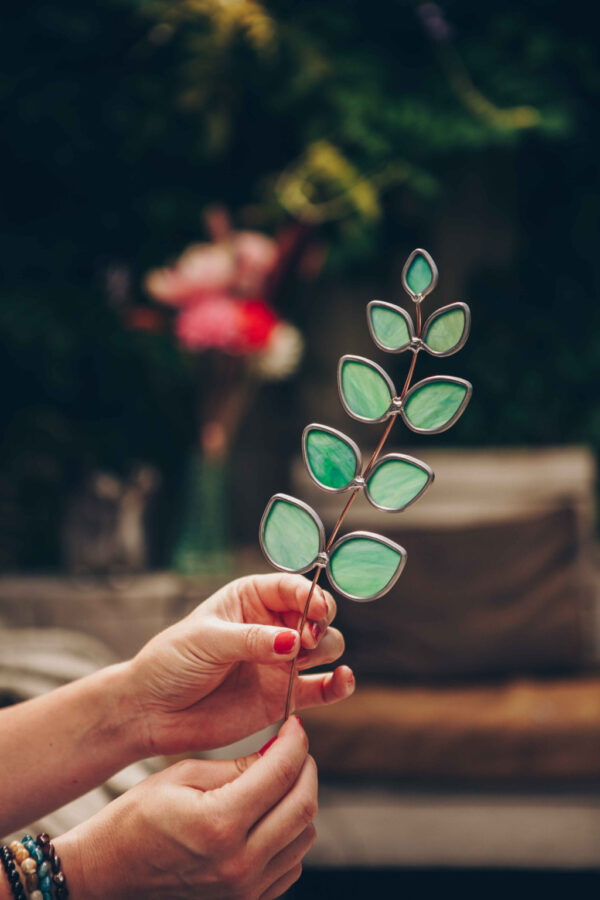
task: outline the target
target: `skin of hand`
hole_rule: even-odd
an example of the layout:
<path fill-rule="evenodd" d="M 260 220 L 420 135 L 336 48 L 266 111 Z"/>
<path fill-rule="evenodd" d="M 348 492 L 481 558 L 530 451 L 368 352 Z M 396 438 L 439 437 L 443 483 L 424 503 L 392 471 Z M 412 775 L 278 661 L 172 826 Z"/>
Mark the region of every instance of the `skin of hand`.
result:
<path fill-rule="evenodd" d="M 180 622 L 153 638 L 128 665 L 127 690 L 137 723 L 139 756 L 180 753 L 195 749 L 207 749 L 228 745 L 267 726 L 283 716 L 291 660 L 299 654 L 298 670 L 334 662 L 345 650 L 342 634 L 330 626 L 337 609 L 332 596 L 317 586 L 312 597 L 300 644 L 296 631 L 311 583 L 301 575 L 271 574 L 243 577 L 223 587 Z M 299 675 L 294 690 L 294 708 L 298 710 L 347 698 L 354 690 L 354 675 L 347 666 L 323 674 Z"/>
<path fill-rule="evenodd" d="M 71 900 L 120 900 L 141 896 L 153 900 L 269 900 L 281 896 L 301 875 L 303 857 L 315 841 L 314 819 L 317 809 L 317 773 L 304 730 L 297 717 L 291 717 L 282 727 L 276 741 L 263 752 L 243 759 L 217 761 L 185 760 L 149 778 L 107 806 L 104 810 L 54 842 L 69 883 Z"/>

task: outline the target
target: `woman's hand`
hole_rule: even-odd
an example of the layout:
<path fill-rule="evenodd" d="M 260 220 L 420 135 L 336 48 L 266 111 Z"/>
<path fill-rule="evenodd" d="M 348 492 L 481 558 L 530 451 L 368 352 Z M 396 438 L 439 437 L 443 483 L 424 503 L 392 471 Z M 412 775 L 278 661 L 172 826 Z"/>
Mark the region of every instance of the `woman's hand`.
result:
<path fill-rule="evenodd" d="M 299 653 L 298 669 L 334 662 L 345 650 L 341 633 L 330 626 L 337 610 L 332 596 L 317 586 L 313 594 L 300 646 L 296 631 L 311 584 L 299 575 L 274 574 L 245 577 L 226 585 L 182 621 L 153 638 L 128 665 L 127 691 L 135 706 L 140 727 L 140 756 L 224 746 L 259 730 L 283 716 L 291 660 Z M 330 673 L 299 676 L 295 689 L 295 709 L 343 700 L 354 691 L 354 679 L 350 668 L 343 666 Z"/>
<path fill-rule="evenodd" d="M 315 763 L 308 754 L 308 742 L 302 727 L 294 716 L 282 728 L 277 739 L 264 754 L 240 760 L 214 762 L 187 760 L 147 779 L 91 819 L 54 842 L 69 883 L 71 900 L 124 900 L 135 896 L 154 900 L 271 900 L 282 895 L 300 876 L 302 859 L 314 842 L 315 830 L 312 822 L 317 810 L 317 776 Z"/>

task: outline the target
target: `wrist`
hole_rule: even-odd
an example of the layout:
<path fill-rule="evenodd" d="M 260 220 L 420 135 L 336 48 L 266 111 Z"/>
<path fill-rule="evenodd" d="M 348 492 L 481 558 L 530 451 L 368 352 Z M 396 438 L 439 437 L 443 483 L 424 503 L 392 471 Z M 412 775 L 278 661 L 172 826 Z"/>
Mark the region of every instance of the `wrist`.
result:
<path fill-rule="evenodd" d="M 132 665 L 129 661 L 106 667 L 91 677 L 94 679 L 92 701 L 98 704 L 99 713 L 97 719 L 96 734 L 92 737 L 96 741 L 101 741 L 118 768 L 122 768 L 144 757 L 143 742 L 140 738 L 140 709 L 132 690 L 130 670 Z"/>

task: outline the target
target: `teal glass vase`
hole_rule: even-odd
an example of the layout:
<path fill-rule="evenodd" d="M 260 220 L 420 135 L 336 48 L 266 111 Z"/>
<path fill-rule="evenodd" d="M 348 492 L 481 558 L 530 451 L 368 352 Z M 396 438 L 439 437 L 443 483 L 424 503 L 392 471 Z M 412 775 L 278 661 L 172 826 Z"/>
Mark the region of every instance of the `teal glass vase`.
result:
<path fill-rule="evenodd" d="M 177 538 L 172 557 L 172 567 L 182 575 L 226 575 L 231 573 L 233 566 L 233 558 L 230 539 L 229 506 L 229 461 L 226 456 L 217 458 L 208 456 L 196 450 L 188 460 L 183 486 L 181 514 Z"/>

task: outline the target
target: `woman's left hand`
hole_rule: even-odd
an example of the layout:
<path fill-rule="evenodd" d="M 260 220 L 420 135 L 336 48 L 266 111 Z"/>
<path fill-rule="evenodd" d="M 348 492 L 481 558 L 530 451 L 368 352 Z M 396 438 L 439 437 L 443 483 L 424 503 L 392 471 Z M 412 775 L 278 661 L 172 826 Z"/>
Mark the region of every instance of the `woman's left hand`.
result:
<path fill-rule="evenodd" d="M 334 662 L 344 651 L 342 633 L 330 626 L 337 610 L 332 596 L 317 586 L 312 597 L 299 649 L 297 629 L 310 587 L 308 579 L 291 573 L 246 576 L 226 585 L 183 620 L 153 638 L 128 665 L 128 693 L 142 725 L 140 754 L 150 755 L 206 749 L 227 745 L 267 726 L 283 716 L 291 661 L 299 652 L 298 669 Z M 349 668 L 342 666 L 329 673 L 297 676 L 294 692 L 294 709 L 298 709 L 335 702 L 349 696 L 354 690 L 354 676 Z"/>

